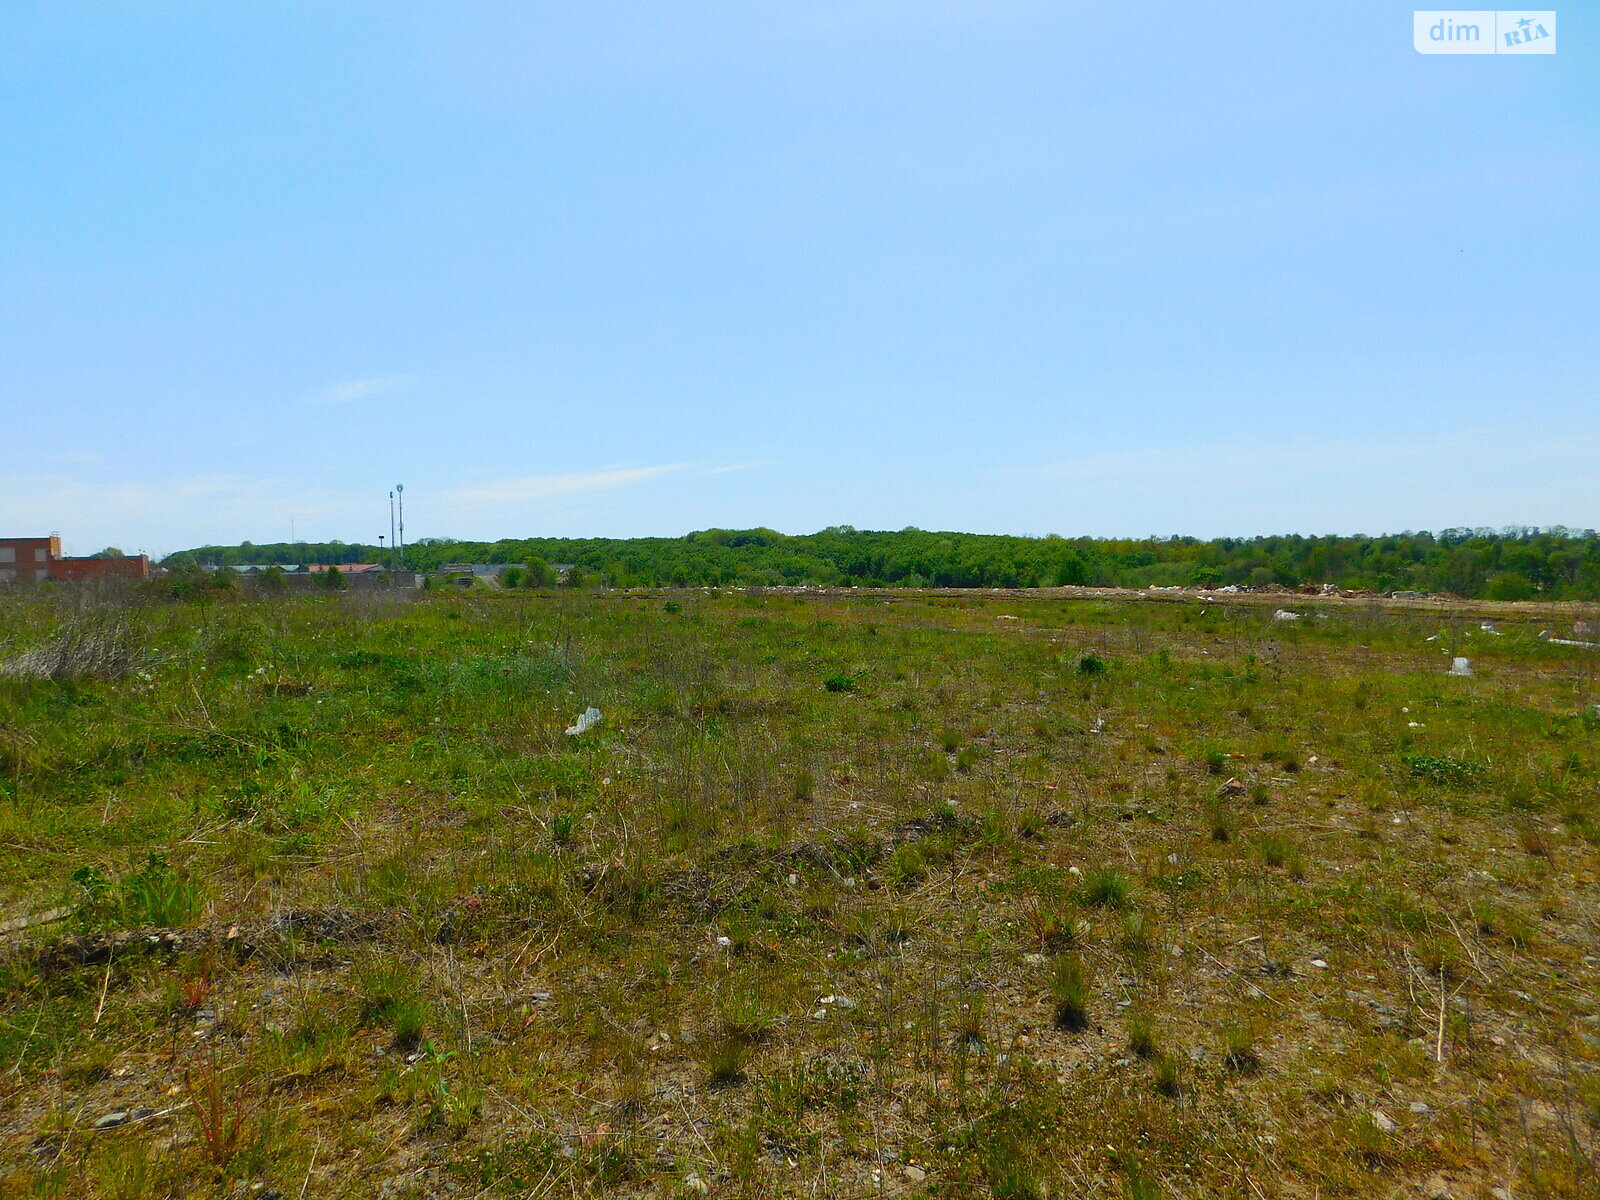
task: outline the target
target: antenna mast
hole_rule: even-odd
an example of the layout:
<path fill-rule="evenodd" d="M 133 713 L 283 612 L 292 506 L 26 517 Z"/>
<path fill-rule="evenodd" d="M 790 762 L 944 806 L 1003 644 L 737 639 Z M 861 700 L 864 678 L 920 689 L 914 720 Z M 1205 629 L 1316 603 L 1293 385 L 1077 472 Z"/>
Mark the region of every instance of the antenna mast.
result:
<path fill-rule="evenodd" d="M 395 488 L 398 504 L 399 523 L 398 528 L 398 542 L 399 566 L 400 570 L 405 570 L 404 545 L 403 484 L 397 484 Z"/>

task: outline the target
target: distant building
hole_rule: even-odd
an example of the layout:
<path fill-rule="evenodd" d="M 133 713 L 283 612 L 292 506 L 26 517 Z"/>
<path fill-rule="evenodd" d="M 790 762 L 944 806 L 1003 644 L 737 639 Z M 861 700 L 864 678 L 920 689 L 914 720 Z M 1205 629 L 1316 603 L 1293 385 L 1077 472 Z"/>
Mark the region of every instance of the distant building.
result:
<path fill-rule="evenodd" d="M 78 557 L 62 557 L 59 534 L 46 537 L 0 539 L 0 583 L 27 583 L 49 581 L 80 581 L 112 577 L 142 580 L 150 578 L 150 564 L 147 556 Z"/>
<path fill-rule="evenodd" d="M 60 538 L 53 535 L 45 538 L 22 538 L 0 539 L 0 582 L 34 582 L 48 580 L 50 576 L 50 564 L 60 558 Z"/>

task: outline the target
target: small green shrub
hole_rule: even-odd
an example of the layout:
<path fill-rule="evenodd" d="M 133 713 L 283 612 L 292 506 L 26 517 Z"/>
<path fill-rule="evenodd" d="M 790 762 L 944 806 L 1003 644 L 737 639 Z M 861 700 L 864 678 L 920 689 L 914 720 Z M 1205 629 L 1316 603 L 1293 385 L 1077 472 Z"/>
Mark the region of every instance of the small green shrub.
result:
<path fill-rule="evenodd" d="M 201 909 L 203 902 L 199 887 L 175 870 L 164 855 L 150 854 L 143 868 L 114 884 L 93 866 L 80 867 L 72 877 L 85 895 L 78 907 L 78 918 L 89 924 L 109 923 L 134 926 L 178 927 L 191 920 Z"/>
<path fill-rule="evenodd" d="M 1432 784 L 1444 786 L 1463 786 L 1473 782 L 1485 773 L 1486 767 L 1480 763 L 1444 755 L 1406 755 L 1401 758 L 1413 777 L 1421 778 Z"/>

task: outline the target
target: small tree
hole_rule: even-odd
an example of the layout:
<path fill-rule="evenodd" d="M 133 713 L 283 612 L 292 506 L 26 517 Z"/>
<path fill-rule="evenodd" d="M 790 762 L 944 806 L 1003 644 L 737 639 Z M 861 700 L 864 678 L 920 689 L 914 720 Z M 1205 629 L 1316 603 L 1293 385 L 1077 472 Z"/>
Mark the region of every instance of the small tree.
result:
<path fill-rule="evenodd" d="M 330 566 L 326 572 L 321 573 L 317 581 L 318 585 L 332 591 L 343 589 L 346 585 L 345 579 L 336 566 Z"/>
<path fill-rule="evenodd" d="M 522 580 L 522 586 L 531 588 L 547 586 L 549 574 L 547 564 L 541 559 L 534 558 L 530 560 L 523 569 Z"/>
<path fill-rule="evenodd" d="M 281 566 L 271 565 L 261 572 L 258 578 L 258 585 L 262 591 L 274 595 L 283 593 L 287 588 L 287 577 Z"/>

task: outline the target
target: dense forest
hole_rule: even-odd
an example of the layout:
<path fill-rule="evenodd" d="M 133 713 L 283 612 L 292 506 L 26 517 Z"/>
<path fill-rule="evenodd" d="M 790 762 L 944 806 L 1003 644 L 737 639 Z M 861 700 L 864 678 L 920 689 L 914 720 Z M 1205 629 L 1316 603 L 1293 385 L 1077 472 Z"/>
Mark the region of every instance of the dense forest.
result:
<path fill-rule="evenodd" d="M 1140 587 L 1155 585 L 1247 586 L 1321 584 L 1380 592 L 1407 590 L 1494 599 L 1600 599 L 1600 533 L 1557 528 L 1458 529 L 1377 537 L 1285 536 L 1205 540 L 1185 537 L 1132 539 L 1025 537 L 908 530 L 875 532 L 843 526 L 791 537 L 768 529 L 706 530 L 675 538 L 591 539 L 539 538 L 476 542 L 428 538 L 405 548 L 407 568 L 430 571 L 455 562 L 532 566 L 521 576 L 535 583 L 554 578 L 547 567 L 573 565 L 572 582 L 619 586 L 824 584 L 867 586 L 1026 587 L 1071 584 Z M 235 547 L 210 546 L 169 556 L 167 566 L 385 562 L 389 550 L 342 542 L 256 545 L 247 542 Z"/>

